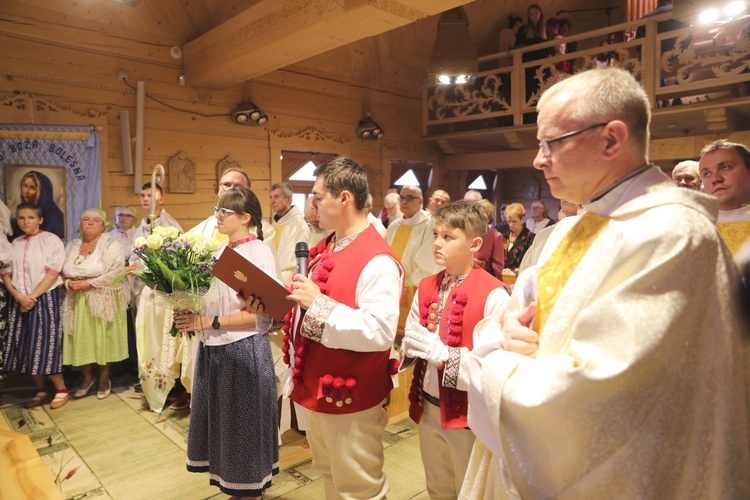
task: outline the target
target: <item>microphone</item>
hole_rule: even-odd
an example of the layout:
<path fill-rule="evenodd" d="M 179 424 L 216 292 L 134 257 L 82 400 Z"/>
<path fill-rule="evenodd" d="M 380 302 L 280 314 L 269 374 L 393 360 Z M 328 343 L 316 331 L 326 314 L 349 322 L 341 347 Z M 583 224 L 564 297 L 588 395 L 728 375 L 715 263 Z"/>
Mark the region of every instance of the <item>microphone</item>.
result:
<path fill-rule="evenodd" d="M 297 243 L 295 247 L 295 253 L 298 273 L 304 275 L 302 276 L 307 276 L 308 272 L 307 268 L 309 252 L 308 245 L 306 242 L 302 241 Z"/>

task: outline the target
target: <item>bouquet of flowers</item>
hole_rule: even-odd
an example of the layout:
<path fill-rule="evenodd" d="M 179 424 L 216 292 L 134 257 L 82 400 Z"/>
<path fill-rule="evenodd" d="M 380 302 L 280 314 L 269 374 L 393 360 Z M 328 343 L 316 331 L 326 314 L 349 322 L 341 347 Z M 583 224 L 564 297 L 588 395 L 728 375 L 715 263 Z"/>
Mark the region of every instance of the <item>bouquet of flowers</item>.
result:
<path fill-rule="evenodd" d="M 193 233 L 180 234 L 176 227 L 155 227 L 148 237 L 140 237 L 135 240 L 133 251 L 143 262 L 145 267 L 135 272 L 136 276 L 155 292 L 157 302 L 164 307 L 174 309 L 180 312 L 198 312 L 200 305 L 200 299 L 209 300 L 206 296 L 210 288 L 212 277 L 211 271 L 217 259 L 212 256 L 220 244 L 216 239 Z M 179 333 L 173 324 L 170 334 L 175 336 Z M 187 332 L 188 337 L 192 337 L 197 331 Z"/>

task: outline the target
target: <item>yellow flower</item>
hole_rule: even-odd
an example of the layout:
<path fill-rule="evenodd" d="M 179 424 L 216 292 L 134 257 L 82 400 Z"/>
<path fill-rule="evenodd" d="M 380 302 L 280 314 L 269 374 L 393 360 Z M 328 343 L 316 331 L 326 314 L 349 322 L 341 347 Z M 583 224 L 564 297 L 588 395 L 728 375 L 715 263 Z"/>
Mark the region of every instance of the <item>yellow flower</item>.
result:
<path fill-rule="evenodd" d="M 161 248 L 163 244 L 163 239 L 160 235 L 156 234 L 150 234 L 146 239 L 146 244 L 148 248 L 155 250 Z"/>
<path fill-rule="evenodd" d="M 134 243 L 134 247 L 140 247 L 147 244 L 147 241 L 145 237 L 139 237 L 135 239 Z"/>

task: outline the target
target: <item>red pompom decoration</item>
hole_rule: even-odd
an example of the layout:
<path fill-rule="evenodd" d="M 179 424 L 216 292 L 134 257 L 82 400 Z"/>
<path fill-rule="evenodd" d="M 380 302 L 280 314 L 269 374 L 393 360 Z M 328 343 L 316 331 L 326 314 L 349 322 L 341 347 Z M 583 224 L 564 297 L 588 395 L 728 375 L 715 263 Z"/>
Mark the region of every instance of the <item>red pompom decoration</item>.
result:
<path fill-rule="evenodd" d="M 327 287 L 326 283 L 319 283 L 318 286 L 321 293 L 326 294 L 327 292 Z"/>
<path fill-rule="evenodd" d="M 451 313 L 454 315 L 462 315 L 464 311 L 464 306 L 459 304 L 454 304 L 450 309 Z"/>
<path fill-rule="evenodd" d="M 286 344 L 282 345 L 281 349 L 284 354 L 288 354 L 290 349 L 290 348 L 289 344 Z"/>
<path fill-rule="evenodd" d="M 283 359 L 283 361 L 287 366 L 291 366 L 291 362 L 290 357 L 288 354 L 284 354 Z"/>
<path fill-rule="evenodd" d="M 293 316 L 293 315 L 291 311 L 284 316 L 283 320 L 286 322 L 292 321 L 291 320 Z"/>
<path fill-rule="evenodd" d="M 301 366 L 303 362 L 303 360 L 300 356 L 296 355 L 295 356 L 294 360 L 295 362 L 295 366 Z"/>
<path fill-rule="evenodd" d="M 308 261 L 312 261 L 319 253 L 319 251 L 318 247 L 314 247 L 310 249 L 308 255 Z"/>
<path fill-rule="evenodd" d="M 350 390 L 354 388 L 355 387 L 357 383 L 356 379 L 352 378 L 353 377 L 348 377 L 347 379 L 346 377 L 345 384 L 346 388 Z"/>
<path fill-rule="evenodd" d="M 452 315 L 449 317 L 449 321 L 451 325 L 455 325 L 459 326 L 463 325 L 463 320 L 462 316 L 458 315 Z"/>
<path fill-rule="evenodd" d="M 449 336 L 446 343 L 449 347 L 460 347 L 461 343 L 461 337 L 459 336 Z"/>
<path fill-rule="evenodd" d="M 461 293 L 454 294 L 456 303 L 461 305 L 464 306 L 466 305 L 468 301 L 468 297 L 466 293 L 461 292 Z"/>
<path fill-rule="evenodd" d="M 345 383 L 345 379 L 342 377 L 335 377 L 333 380 L 333 386 L 335 389 L 339 389 L 343 388 Z"/>
<path fill-rule="evenodd" d="M 321 267 L 329 272 L 333 270 L 334 266 L 334 261 L 327 255 L 322 258 L 321 263 Z"/>
<path fill-rule="evenodd" d="M 292 370 L 293 376 L 298 378 L 301 376 L 302 372 L 301 368 L 297 367 L 294 367 Z"/>
<path fill-rule="evenodd" d="M 291 335 L 287 333 L 287 334 L 284 335 L 282 339 L 284 343 L 287 343 L 291 341 Z"/>
<path fill-rule="evenodd" d="M 305 352 L 306 352 L 306 348 L 304 345 L 300 345 L 297 349 L 296 352 L 297 356 L 301 356 L 300 357 L 304 356 Z"/>
<path fill-rule="evenodd" d="M 324 268 L 321 267 L 316 270 L 314 274 L 317 278 L 319 281 L 323 281 L 323 282 L 327 281 L 330 275 L 329 271 Z"/>
<path fill-rule="evenodd" d="M 432 297 L 426 297 L 423 301 L 423 306 L 426 308 L 428 308 L 432 302 L 433 302 Z"/>
<path fill-rule="evenodd" d="M 388 364 L 388 372 L 387 370 L 388 375 L 395 375 L 398 373 L 398 369 L 400 364 L 399 360 L 394 358 L 390 358 Z"/>
<path fill-rule="evenodd" d="M 449 327 L 449 331 L 452 335 L 459 336 L 461 335 L 463 329 L 461 325 L 450 325 Z"/>
<path fill-rule="evenodd" d="M 333 384 L 334 378 L 332 375 L 328 374 L 326 374 L 321 379 L 323 385 L 329 386 Z"/>

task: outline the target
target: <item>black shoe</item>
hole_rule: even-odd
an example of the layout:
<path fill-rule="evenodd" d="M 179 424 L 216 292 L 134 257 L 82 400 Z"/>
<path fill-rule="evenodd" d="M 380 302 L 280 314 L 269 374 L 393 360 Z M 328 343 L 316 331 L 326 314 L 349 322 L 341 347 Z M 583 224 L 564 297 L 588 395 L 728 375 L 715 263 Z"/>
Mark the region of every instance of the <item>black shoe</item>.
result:
<path fill-rule="evenodd" d="M 136 383 L 133 388 L 135 393 L 141 393 L 143 392 L 141 383 Z"/>

